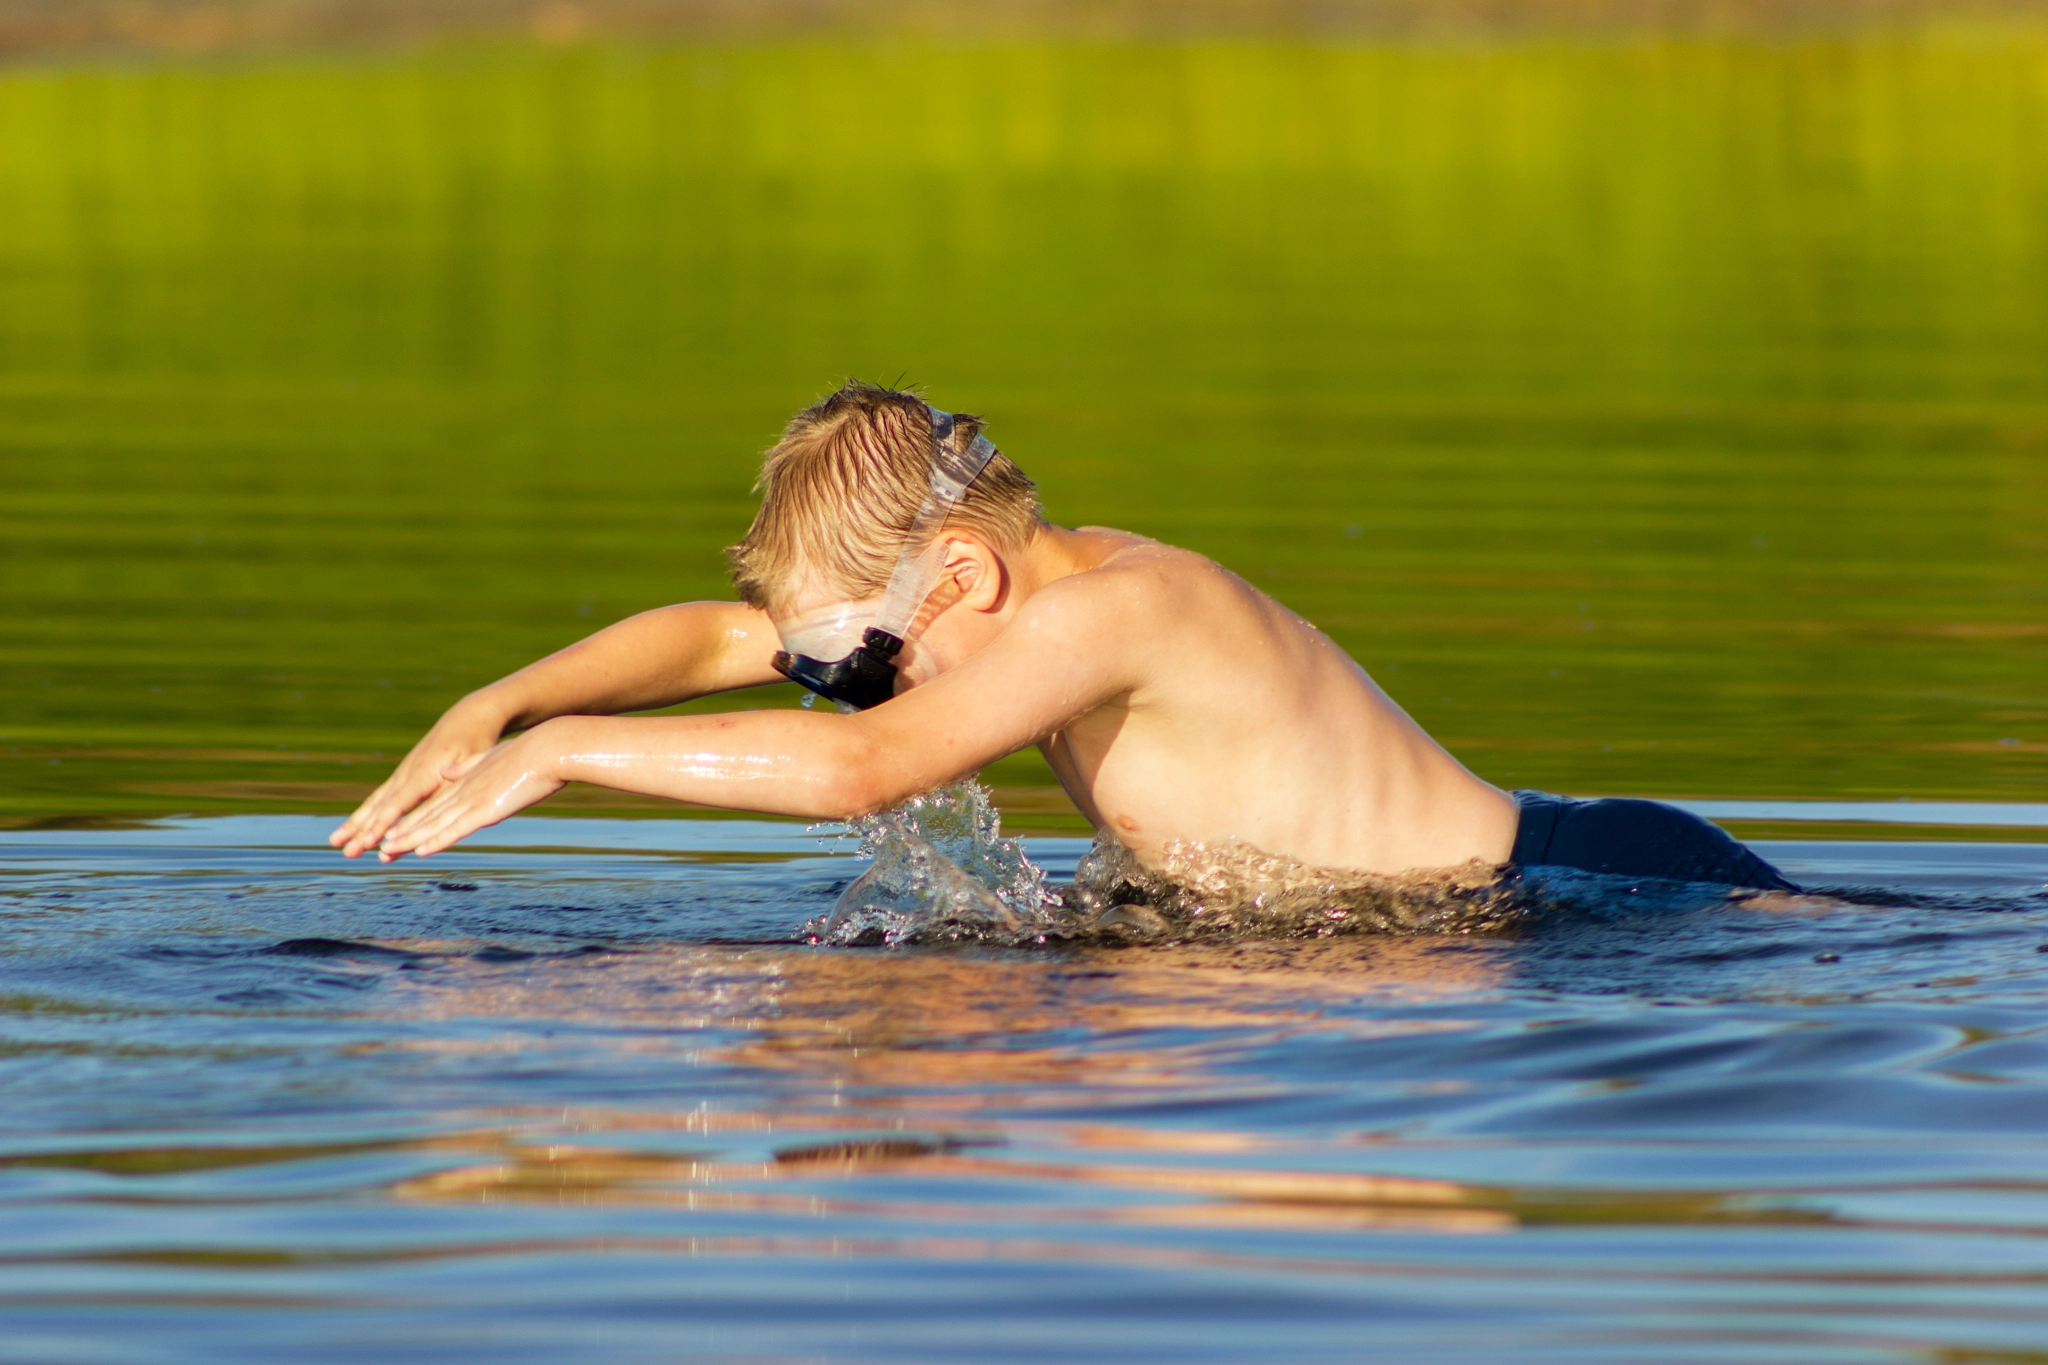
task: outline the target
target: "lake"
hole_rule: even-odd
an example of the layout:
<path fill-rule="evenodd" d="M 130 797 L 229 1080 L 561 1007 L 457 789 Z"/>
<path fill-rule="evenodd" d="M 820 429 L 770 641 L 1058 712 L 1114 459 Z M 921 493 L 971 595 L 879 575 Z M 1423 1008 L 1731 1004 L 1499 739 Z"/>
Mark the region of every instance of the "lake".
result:
<path fill-rule="evenodd" d="M 0 1359 L 355 1359 L 1078 1360 L 2028 1361 L 2048 1358 L 2048 1022 L 2048 181 L 2048 27 L 2014 25 L 1726 38 L 1412 42 L 457 43 L 382 53 L 18 64 L 0 70 L 0 917 Z M 1565 893 L 1515 934 L 837 949 L 804 941 L 860 864 L 803 825 L 696 813 L 579 789 L 422 867 L 343 864 L 320 836 L 465 689 L 636 609 L 725 592 L 721 552 L 747 525 L 754 462 L 789 413 L 846 376 L 923 382 L 940 406 L 983 413 L 1062 522 L 1118 524 L 1203 550 L 1322 625 L 1478 773 L 1503 785 L 1687 799 L 1832 896 L 1790 909 Z M 984 775 L 1040 866 L 1071 876 L 1086 828 L 1028 755 Z M 777 687 L 703 706 L 795 704 Z"/>
<path fill-rule="evenodd" d="M 317 844 L 326 820 L 280 815 L 173 819 L 139 829 L 0 832 L 5 1109 L 0 1121 L 0 1357 L 36 1361 L 282 1359 L 1071 1361 L 1236 1360 L 2033 1361 L 2047 1338 L 2048 844 L 1779 841 L 1763 850 L 1800 880 L 1846 893 L 1834 907 L 1787 914 L 1722 906 L 1563 907 L 1514 936 L 1362 936 L 1143 947 L 821 949 L 795 940 L 850 876 L 850 858 L 784 822 L 525 817 L 423 865 L 347 865 Z M 1031 847 L 1048 871 L 1070 875 L 1084 841 L 1049 836 Z"/>

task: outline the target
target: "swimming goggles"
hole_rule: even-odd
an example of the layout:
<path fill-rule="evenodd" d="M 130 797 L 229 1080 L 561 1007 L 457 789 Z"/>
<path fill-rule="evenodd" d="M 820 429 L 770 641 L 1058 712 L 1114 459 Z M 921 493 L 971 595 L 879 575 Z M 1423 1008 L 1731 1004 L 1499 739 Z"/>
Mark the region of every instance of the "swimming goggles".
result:
<path fill-rule="evenodd" d="M 951 514 L 997 452 L 991 441 L 978 433 L 963 451 L 951 445 L 957 424 L 953 414 L 929 408 L 932 447 L 930 485 L 908 531 L 881 604 L 870 613 L 853 604 L 833 604 L 777 625 L 785 649 L 774 654 L 772 666 L 786 677 L 818 695 L 861 711 L 880 704 L 894 696 L 898 659 L 917 614 L 942 576 L 946 545 L 938 538 Z"/>

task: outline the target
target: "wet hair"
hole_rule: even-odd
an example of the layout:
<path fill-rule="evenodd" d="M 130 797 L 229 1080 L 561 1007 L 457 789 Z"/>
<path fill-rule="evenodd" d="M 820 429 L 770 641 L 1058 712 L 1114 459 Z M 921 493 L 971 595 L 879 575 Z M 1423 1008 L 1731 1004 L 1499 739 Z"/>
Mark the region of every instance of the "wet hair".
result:
<path fill-rule="evenodd" d="M 795 415 L 765 457 L 755 488 L 762 505 L 745 537 L 726 551 L 740 598 L 750 605 L 779 615 L 806 583 L 855 601 L 884 591 L 912 522 L 931 485 L 931 411 L 917 393 L 849 380 L 833 393 Z M 1044 519 L 1035 484 L 1006 456 L 998 452 L 952 512 L 948 527 L 974 531 L 1000 551 L 1023 549 Z M 982 431 L 982 418 L 957 413 L 955 443 L 965 447 Z"/>

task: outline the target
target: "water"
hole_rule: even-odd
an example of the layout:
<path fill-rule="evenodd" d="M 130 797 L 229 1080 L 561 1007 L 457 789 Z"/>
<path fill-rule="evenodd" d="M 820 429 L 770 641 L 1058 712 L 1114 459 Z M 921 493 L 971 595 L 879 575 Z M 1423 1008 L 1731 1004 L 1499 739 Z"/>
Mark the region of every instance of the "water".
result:
<path fill-rule="evenodd" d="M 1042 943 L 1048 933 L 1068 938 L 1057 895 L 1047 887 L 1043 869 L 1029 859 L 1021 841 L 1001 834 L 999 814 L 987 788 L 976 782 L 965 782 L 911 798 L 890 810 L 853 819 L 847 830 L 870 865 L 838 895 L 830 913 L 805 926 L 809 939 L 842 947 L 944 942 Z"/>
<path fill-rule="evenodd" d="M 1122 525 L 1211 553 L 1326 629 L 1489 780 L 1573 794 L 2038 801 L 2048 774 L 2047 530 L 2048 124 L 2048 29 L 2026 26 L 1727 40 L 1393 44 L 762 43 L 671 47 L 454 47 L 411 54 L 6 68 L 0 85 L 0 814 L 341 811 L 461 692 L 635 609 L 726 591 L 719 549 L 744 531 L 756 456 L 791 412 L 847 374 L 924 379 L 943 406 L 986 413 L 1062 521 Z M 1080 832 L 1035 758 L 991 773 L 1009 814 Z"/>
<path fill-rule="evenodd" d="M 2022 1362 L 2048 1359 L 2044 843 L 2048 587 L 2048 29 L 2023 22 L 1718 40 L 574 44 L 0 67 L 0 978 L 0 1358 L 40 1361 L 407 1358 L 795 1361 L 1433 1360 Z M 1062 521 L 1126 525 L 1209 553 L 1320 624 L 1480 774 L 1504 785 L 1689 798 L 1834 900 L 1775 907 L 1553 882 L 1528 917 L 1473 933 L 1183 936 L 1130 910 L 1042 896 L 1081 868 L 1081 823 L 1031 757 L 986 773 L 1030 865 L 973 810 L 927 808 L 880 828 L 874 870 L 793 824 L 710 818 L 581 788 L 424 866 L 344 864 L 320 838 L 464 690 L 635 609 L 725 591 L 719 550 L 746 526 L 754 458 L 790 411 L 845 376 L 909 372 L 945 406 L 986 413 Z M 795 705 L 783 687 L 719 704 Z"/>
<path fill-rule="evenodd" d="M 1735 1361 L 2023 1361 L 2048 1343 L 2048 1029 L 2048 844 L 1773 842 L 1762 850 L 1796 877 L 1846 897 L 1790 912 L 1727 905 L 1552 916 L 1510 936 L 1356 936 L 1153 947 L 843 949 L 804 944 L 804 921 L 829 912 L 861 865 L 785 823 L 522 818 L 424 865 L 349 865 L 318 844 L 325 820 L 254 816 L 0 834 L 0 1029 L 8 1102 L 0 1120 L 0 1358 L 40 1361 L 401 1358 L 1001 1361 L 1424 1359 Z M 1072 876 L 1085 842 L 1046 837 L 1030 851 L 1056 879 Z"/>

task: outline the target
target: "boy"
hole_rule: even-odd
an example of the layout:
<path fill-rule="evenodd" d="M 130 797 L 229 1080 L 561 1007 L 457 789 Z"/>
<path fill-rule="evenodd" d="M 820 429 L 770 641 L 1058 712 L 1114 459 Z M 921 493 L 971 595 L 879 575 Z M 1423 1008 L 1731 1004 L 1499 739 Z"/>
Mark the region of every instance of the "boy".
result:
<path fill-rule="evenodd" d="M 1789 883 L 1718 829 L 1672 808 L 1641 801 L 1570 802 L 1532 792 L 1513 796 L 1479 779 L 1428 736 L 1331 640 L 1264 594 L 1204 557 L 1122 531 L 1045 522 L 1033 484 L 982 436 L 978 417 L 940 413 L 911 393 L 851 382 L 794 418 L 763 463 L 760 514 L 731 556 L 741 603 L 689 603 L 642 613 L 467 696 L 455 705 L 330 840 L 352 858 L 375 846 L 383 860 L 434 853 L 576 781 L 711 805 L 831 820 L 884 808 L 1036 743 L 1083 814 L 1148 865 L 1178 842 L 1247 845 L 1312 866 L 1393 875 L 1473 864 L 1559 864 L 1612 873 L 1786 889 Z M 781 674 L 860 709 L 622 718 L 618 714 L 776 681 Z"/>

